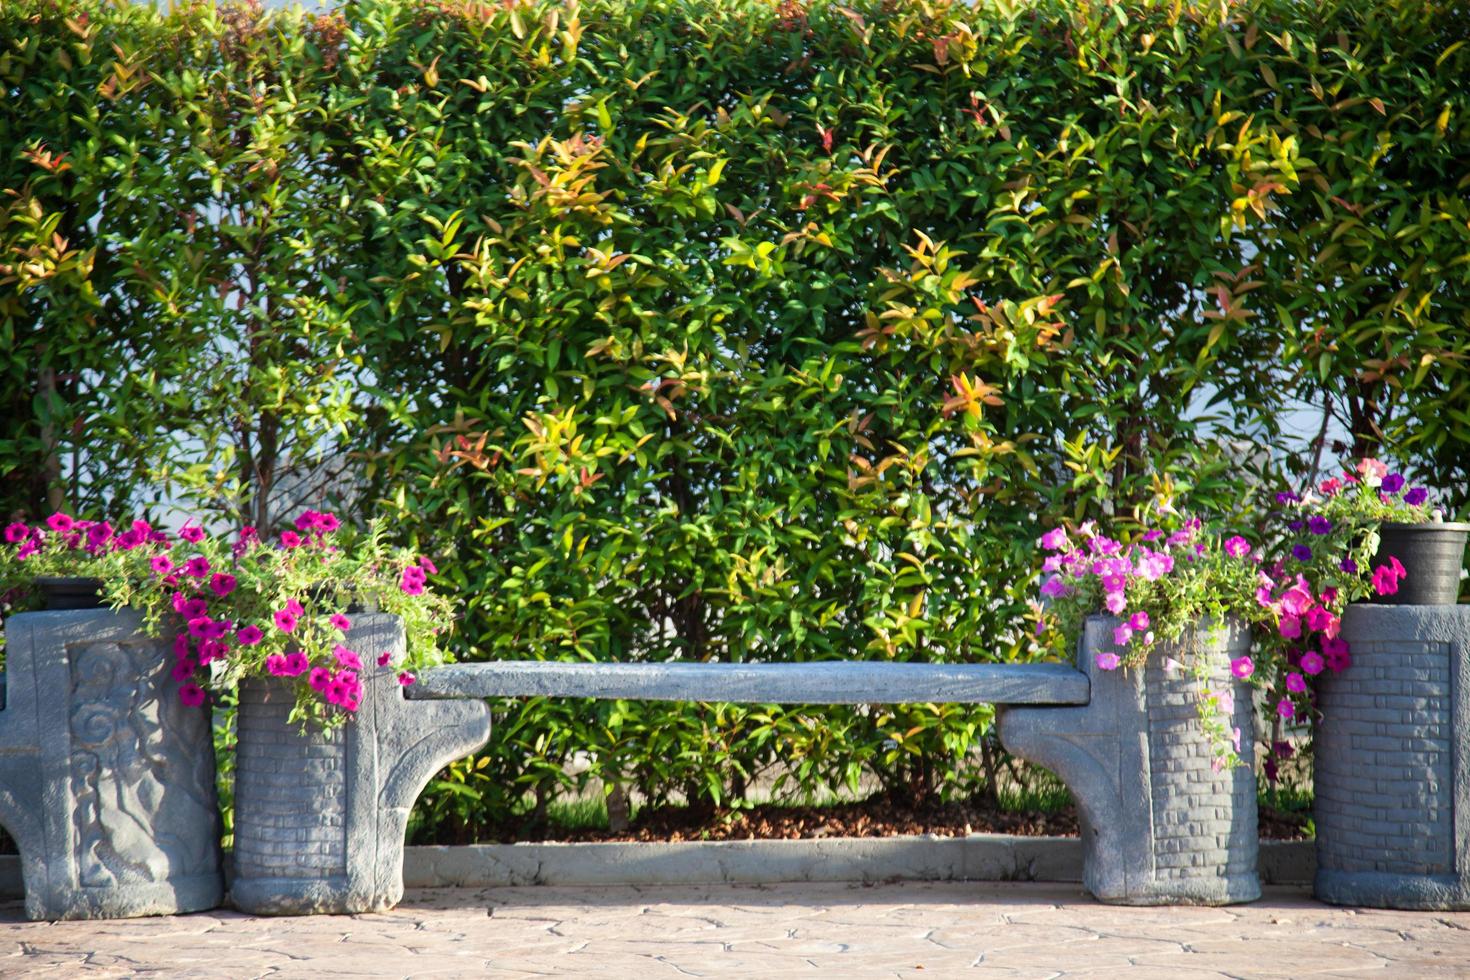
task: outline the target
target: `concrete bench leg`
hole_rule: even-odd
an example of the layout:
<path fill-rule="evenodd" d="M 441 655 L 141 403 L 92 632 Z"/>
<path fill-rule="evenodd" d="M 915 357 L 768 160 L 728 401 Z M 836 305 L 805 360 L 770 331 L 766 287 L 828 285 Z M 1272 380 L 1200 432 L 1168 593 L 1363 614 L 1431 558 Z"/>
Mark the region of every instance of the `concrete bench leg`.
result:
<path fill-rule="evenodd" d="M 490 733 L 489 707 L 482 701 L 407 701 L 391 667 L 376 667 L 379 652 L 401 653 L 405 639 L 398 619 L 383 615 L 353 615 L 354 627 L 343 642 L 363 655 L 364 697 L 356 718 L 334 732 L 307 731 L 286 722 L 295 694 L 287 685 L 260 680 L 241 685 L 236 776 L 235 875 L 230 894 L 234 906 L 254 914 L 356 913 L 391 909 L 401 899 L 404 838 L 408 816 L 419 793 L 440 767 L 483 746 Z"/>
<path fill-rule="evenodd" d="M 6 623 L 6 701 L 0 713 L 0 820 L 20 848 L 28 917 L 34 919 L 74 919 L 173 914 L 218 906 L 223 892 L 210 718 L 204 709 L 183 706 L 168 671 L 173 659 L 167 645 L 141 635 L 139 618 L 131 612 L 87 610 L 19 614 Z"/>
<path fill-rule="evenodd" d="M 1086 707 L 1003 707 L 996 713 L 1000 737 L 1008 751 L 1054 772 L 1071 790 L 1079 810 L 1084 853 L 1084 885 L 1098 900 L 1120 904 L 1230 904 L 1260 897 L 1254 776 L 1247 765 L 1228 772 L 1214 772 L 1207 745 L 1202 745 L 1191 680 L 1182 670 L 1167 676 L 1157 655 L 1140 671 L 1102 671 L 1094 665 L 1094 653 L 1110 649 L 1112 620 L 1089 619 L 1079 650 L 1078 667 L 1091 677 L 1091 701 Z M 1219 638 L 1221 668 L 1210 680 L 1219 689 L 1236 687 L 1235 724 L 1241 729 L 1241 757 L 1253 758 L 1252 718 L 1248 691 L 1232 684 L 1227 662 L 1250 646 L 1248 634 L 1240 630 Z"/>

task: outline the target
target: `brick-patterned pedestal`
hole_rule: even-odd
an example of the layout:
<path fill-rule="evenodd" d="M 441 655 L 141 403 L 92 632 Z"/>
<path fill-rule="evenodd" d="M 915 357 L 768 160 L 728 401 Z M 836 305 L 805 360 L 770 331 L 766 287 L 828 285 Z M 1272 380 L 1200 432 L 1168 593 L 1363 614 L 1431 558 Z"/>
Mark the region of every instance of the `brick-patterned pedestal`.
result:
<path fill-rule="evenodd" d="M 1079 647 L 1078 665 L 1091 679 L 1091 704 L 1074 708 L 1002 708 L 999 713 L 1000 737 L 1010 752 L 1053 770 L 1073 791 L 1081 818 L 1084 853 L 1084 886 L 1101 901 L 1120 904 L 1227 904 L 1253 900 L 1260 896 L 1255 781 L 1249 765 L 1218 771 L 1198 716 L 1199 683 L 1187 669 L 1165 670 L 1165 659 L 1188 663 L 1202 654 L 1211 666 L 1205 684 L 1212 690 L 1233 692 L 1232 725 L 1241 729 L 1240 756 L 1252 761 L 1254 744 L 1250 690 L 1230 676 L 1229 661 L 1250 650 L 1250 633 L 1236 623 L 1219 631 L 1203 630 L 1181 642 L 1196 643 L 1199 654 L 1164 645 L 1142 670 L 1103 671 L 1096 666 L 1095 654 L 1114 649 L 1111 630 L 1119 621 L 1095 616 L 1087 621 Z"/>
<path fill-rule="evenodd" d="M 1344 614 L 1341 635 L 1351 646 L 1352 665 L 1342 673 L 1320 677 L 1317 698 L 1323 717 L 1315 738 L 1315 816 L 1318 864 L 1316 896 L 1332 903 L 1407 909 L 1470 909 L 1470 606 L 1399 606 L 1353 605 Z"/>
<path fill-rule="evenodd" d="M 287 682 L 255 678 L 240 685 L 235 803 L 235 876 L 230 893 L 234 906 L 252 914 L 353 913 L 391 909 L 401 898 L 404 835 L 410 809 L 426 783 L 440 767 L 482 745 L 489 734 L 489 709 L 483 701 L 406 701 L 392 668 L 375 666 L 381 651 L 402 652 L 404 639 L 401 621 L 386 615 L 359 615 L 343 642 L 363 655 L 363 700 L 357 715 L 339 730 L 327 732 L 286 723 L 295 695 Z"/>

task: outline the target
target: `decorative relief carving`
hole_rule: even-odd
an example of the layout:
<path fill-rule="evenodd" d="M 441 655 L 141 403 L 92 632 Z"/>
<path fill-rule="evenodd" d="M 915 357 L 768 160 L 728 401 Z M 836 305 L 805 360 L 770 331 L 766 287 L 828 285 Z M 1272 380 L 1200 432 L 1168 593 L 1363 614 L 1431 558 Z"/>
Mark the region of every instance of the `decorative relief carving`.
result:
<path fill-rule="evenodd" d="M 75 805 L 73 816 L 79 884 L 84 887 L 112 887 L 122 884 L 166 881 L 217 869 L 209 834 L 199 834 L 198 827 L 217 821 L 211 760 L 201 746 L 210 746 L 207 714 L 180 704 L 167 674 L 168 651 L 159 642 L 139 641 L 79 643 L 68 648 L 71 671 L 71 779 Z M 196 760 L 196 765 L 182 766 L 180 760 Z"/>

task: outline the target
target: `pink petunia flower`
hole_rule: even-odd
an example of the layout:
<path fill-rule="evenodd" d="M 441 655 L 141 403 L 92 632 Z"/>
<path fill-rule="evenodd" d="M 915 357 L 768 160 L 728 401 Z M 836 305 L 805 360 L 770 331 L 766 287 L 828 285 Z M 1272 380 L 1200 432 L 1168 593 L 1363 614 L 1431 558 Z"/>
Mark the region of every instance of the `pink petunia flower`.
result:
<path fill-rule="evenodd" d="M 1145 611 L 1140 610 L 1134 613 L 1130 618 L 1127 625 L 1136 632 L 1146 631 L 1150 628 L 1151 622 L 1149 614 Z"/>
<path fill-rule="evenodd" d="M 299 617 L 303 615 L 305 611 L 303 606 L 296 598 L 288 598 L 286 602 L 285 609 L 293 615 Z"/>
<path fill-rule="evenodd" d="M 330 685 L 333 679 L 333 675 L 331 671 L 323 667 L 312 668 L 308 680 L 308 682 L 312 689 L 320 693 L 326 691 Z"/>
<path fill-rule="evenodd" d="M 5 539 L 8 543 L 17 544 L 26 540 L 31 533 L 29 528 L 26 524 L 19 522 L 15 522 L 8 525 L 5 530 Z"/>
<path fill-rule="evenodd" d="M 229 595 L 237 586 L 237 580 L 235 576 L 227 573 L 217 573 L 211 577 L 210 585 L 211 589 L 217 596 L 222 597 Z"/>
<path fill-rule="evenodd" d="M 1254 664 L 1252 658 L 1248 656 L 1242 656 L 1231 661 L 1231 671 L 1234 677 L 1241 679 L 1249 678 L 1253 674 L 1254 668 Z"/>
<path fill-rule="evenodd" d="M 190 682 L 181 686 L 179 690 L 179 696 L 182 703 L 187 706 L 193 707 L 201 705 L 206 701 L 205 691 L 196 683 Z"/>
<path fill-rule="evenodd" d="M 400 582 L 400 588 L 405 594 L 416 596 L 424 593 L 425 574 L 416 566 L 411 566 L 403 571 Z"/>
<path fill-rule="evenodd" d="M 75 523 L 72 517 L 64 513 L 58 511 L 47 518 L 46 523 L 51 530 L 58 533 L 63 533 L 71 530 Z"/>
<path fill-rule="evenodd" d="M 352 626 L 351 622 L 345 614 L 337 613 L 329 617 L 329 621 L 332 626 L 344 633 L 350 630 Z"/>
<path fill-rule="evenodd" d="M 322 512 L 317 514 L 316 525 L 315 523 L 316 530 L 322 533 L 332 533 L 339 529 L 341 523 L 336 516 L 328 512 Z"/>
<path fill-rule="evenodd" d="M 1323 656 L 1315 651 L 1309 651 L 1302 655 L 1300 665 L 1303 671 L 1308 675 L 1314 676 L 1318 674 L 1323 670 L 1325 663 Z"/>
<path fill-rule="evenodd" d="M 1314 632 L 1320 632 L 1324 630 L 1330 625 L 1334 618 L 1331 612 L 1322 606 L 1315 606 L 1307 612 L 1305 621 L 1308 629 Z"/>
<path fill-rule="evenodd" d="M 397 677 L 398 683 L 402 686 L 406 687 L 416 682 L 415 676 L 408 672 L 400 672 Z M 1106 667 L 1103 669 L 1111 669 Z M 1100 657 L 1105 655 L 1098 655 Z"/>
<path fill-rule="evenodd" d="M 207 664 L 217 660 L 221 660 L 227 657 L 229 650 L 228 644 L 222 640 L 207 640 L 200 644 L 198 660 L 202 664 Z"/>
<path fill-rule="evenodd" d="M 1284 719 L 1291 719 L 1295 713 L 1295 707 L 1292 701 L 1288 698 L 1281 698 L 1276 707 L 1276 711 L 1279 716 Z"/>
<path fill-rule="evenodd" d="M 1382 565 L 1374 569 L 1372 577 L 1372 584 L 1377 595 L 1391 595 L 1397 593 L 1399 578 L 1390 566 Z"/>
<path fill-rule="evenodd" d="M 1303 693 L 1306 689 L 1306 681 L 1302 674 L 1293 671 L 1288 673 L 1285 680 L 1285 686 L 1288 691 L 1295 693 Z"/>
<path fill-rule="evenodd" d="M 427 556 L 420 556 L 418 563 L 420 567 L 430 574 L 437 574 L 438 569 L 435 563 Z"/>
<path fill-rule="evenodd" d="M 309 669 L 309 660 L 303 651 L 290 651 L 285 655 L 286 661 L 286 676 L 298 676 Z"/>
<path fill-rule="evenodd" d="M 273 613 L 273 621 L 276 627 L 281 631 L 288 634 L 294 631 L 298 623 L 298 617 L 287 610 L 280 610 Z"/>
<path fill-rule="evenodd" d="M 1095 662 L 1097 667 L 1103 670 L 1109 671 L 1118 669 L 1121 663 L 1120 657 L 1115 652 L 1102 652 L 1095 655 Z"/>
<path fill-rule="evenodd" d="M 256 625 L 247 625 L 239 628 L 236 632 L 236 639 L 239 644 L 243 646 L 252 646 L 258 644 L 263 638 L 264 634 Z"/>
<path fill-rule="evenodd" d="M 360 670 L 362 666 L 359 654 L 338 643 L 334 648 L 334 656 L 339 666 L 353 670 Z"/>
<path fill-rule="evenodd" d="M 175 569 L 175 564 L 171 558 L 166 554 L 159 554 L 150 559 L 150 567 L 158 576 L 165 576 L 171 573 Z"/>
<path fill-rule="evenodd" d="M 288 669 L 286 656 L 281 654 L 276 654 L 266 657 L 266 666 L 268 673 L 274 676 L 293 676 Z"/>
<path fill-rule="evenodd" d="M 178 532 L 180 538 L 191 543 L 197 543 L 203 540 L 206 536 L 204 530 L 200 526 L 190 523 L 186 523 Z"/>
<path fill-rule="evenodd" d="M 1249 542 L 1243 537 L 1237 535 L 1227 539 L 1224 543 L 1223 548 L 1226 554 L 1232 557 L 1243 557 L 1249 554 L 1251 549 Z"/>
<path fill-rule="evenodd" d="M 1282 616 L 1277 628 L 1280 636 L 1289 639 L 1299 638 L 1302 634 L 1301 620 L 1297 616 L 1288 614 Z"/>
<path fill-rule="evenodd" d="M 1123 593 L 1119 592 L 1111 592 L 1106 595 L 1104 602 L 1105 608 L 1111 613 L 1115 615 L 1120 615 L 1126 607 L 1126 600 Z"/>
<path fill-rule="evenodd" d="M 1133 639 L 1133 630 L 1128 624 L 1123 624 L 1114 628 L 1113 633 L 1113 640 L 1116 646 L 1125 646 Z"/>
<path fill-rule="evenodd" d="M 198 639 L 208 638 L 209 631 L 212 626 L 214 621 L 206 615 L 190 619 L 187 622 L 188 633 L 192 637 Z"/>
<path fill-rule="evenodd" d="M 283 531 L 280 535 L 280 541 L 283 547 L 289 549 L 294 549 L 300 546 L 301 542 L 300 536 L 296 533 L 292 531 Z"/>
<path fill-rule="evenodd" d="M 211 568 L 210 564 L 207 559 L 202 556 L 197 556 L 188 560 L 184 565 L 184 571 L 186 575 L 195 578 L 204 578 L 209 576 Z"/>

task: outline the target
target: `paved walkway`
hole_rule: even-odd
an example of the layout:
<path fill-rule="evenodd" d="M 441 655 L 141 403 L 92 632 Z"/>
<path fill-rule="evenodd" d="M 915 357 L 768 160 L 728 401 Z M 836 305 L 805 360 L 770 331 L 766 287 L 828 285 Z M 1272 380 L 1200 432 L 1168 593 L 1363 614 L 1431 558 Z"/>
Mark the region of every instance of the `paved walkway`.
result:
<path fill-rule="evenodd" d="M 779 977 L 1114 977 L 1132 980 L 1231 977 L 1462 977 L 1470 975 L 1470 913 L 1412 913 L 1334 908 L 1316 903 L 1299 890 L 1273 889 L 1259 903 L 1227 909 L 1106 907 L 1088 901 L 1076 886 L 1014 883 L 907 883 L 886 885 L 812 884 L 733 886 L 466 889 L 413 891 L 394 913 L 354 917 L 254 918 L 230 912 L 127 921 L 24 923 L 15 903 L 0 908 L 0 976 L 129 977 L 506 977 L 549 976 L 662 978 L 706 976 Z"/>

